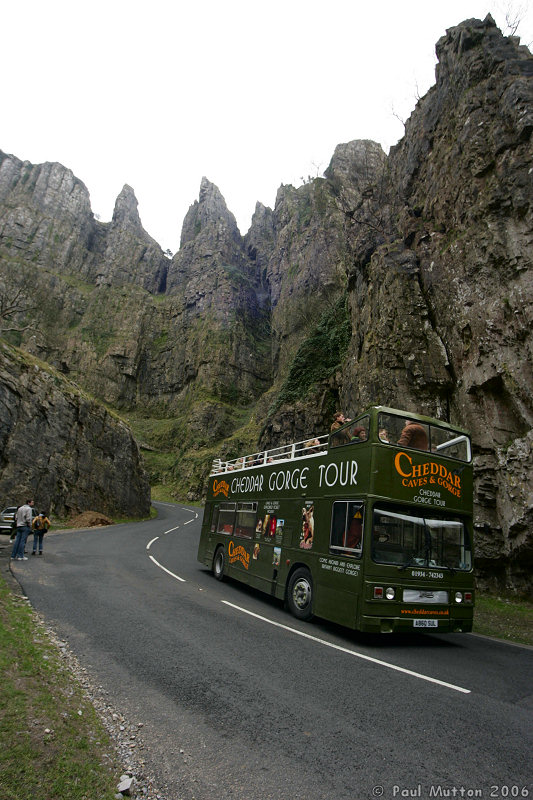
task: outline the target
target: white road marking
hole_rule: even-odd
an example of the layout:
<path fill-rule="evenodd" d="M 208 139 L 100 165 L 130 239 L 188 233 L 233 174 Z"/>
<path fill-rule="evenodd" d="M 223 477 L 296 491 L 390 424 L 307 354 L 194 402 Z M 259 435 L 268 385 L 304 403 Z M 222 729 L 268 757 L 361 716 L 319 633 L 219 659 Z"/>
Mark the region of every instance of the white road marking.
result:
<path fill-rule="evenodd" d="M 151 555 L 150 557 L 158 566 L 169 574 L 181 581 L 186 582 L 185 580 L 175 575 L 157 562 Z M 149 550 L 152 544 L 157 541 L 159 537 L 155 537 L 146 545 L 146 550 Z M 164 536 L 180 528 L 180 525 L 175 526 L 175 527 L 168 530 L 163 533 Z M 185 525 L 195 520 L 191 519 L 183 523 Z M 194 514 L 195 512 L 189 509 L 182 509 Z M 171 505 L 169 504 L 161 503 L 161 505 Z M 196 518 L 199 516 L 196 512 Z"/>
<path fill-rule="evenodd" d="M 177 526 L 166 531 L 165 531 L 163 535 L 165 535 L 176 530 L 181 526 L 179 525 L 177 525 Z"/>
<path fill-rule="evenodd" d="M 177 575 L 173 573 L 162 565 L 151 555 L 149 557 L 153 562 L 157 566 L 165 572 L 177 580 L 181 582 L 186 582 L 186 580 Z"/>
<path fill-rule="evenodd" d="M 394 665 L 347 648 L 345 648 L 277 622 L 273 621 L 227 601 L 220 601 L 228 606 L 262 621 L 307 639 L 318 643 L 347 654 L 408 675 L 466 694 L 471 693 L 471 690 L 427 676 L 399 666 Z"/>

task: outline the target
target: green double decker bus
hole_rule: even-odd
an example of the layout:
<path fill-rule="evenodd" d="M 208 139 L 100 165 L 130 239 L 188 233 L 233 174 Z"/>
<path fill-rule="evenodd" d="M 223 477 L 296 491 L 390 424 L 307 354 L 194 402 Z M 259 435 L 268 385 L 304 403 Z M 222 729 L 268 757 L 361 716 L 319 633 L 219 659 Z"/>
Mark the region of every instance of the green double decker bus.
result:
<path fill-rule="evenodd" d="M 216 459 L 210 476 L 197 559 L 212 570 L 216 579 L 233 578 L 285 601 L 290 611 L 299 619 L 310 619 L 313 615 L 360 631 L 385 633 L 424 630 L 443 632 L 472 631 L 474 596 L 472 540 L 473 526 L 473 474 L 470 436 L 464 431 L 434 419 L 377 405 L 329 434 L 224 462 Z"/>

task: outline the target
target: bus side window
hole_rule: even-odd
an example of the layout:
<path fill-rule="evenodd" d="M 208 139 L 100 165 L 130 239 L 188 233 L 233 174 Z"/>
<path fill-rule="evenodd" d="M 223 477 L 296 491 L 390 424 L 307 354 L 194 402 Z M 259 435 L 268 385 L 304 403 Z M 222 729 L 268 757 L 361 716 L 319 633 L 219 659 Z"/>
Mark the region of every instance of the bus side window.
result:
<path fill-rule="evenodd" d="M 341 502 L 335 502 L 333 505 L 333 509 L 330 544 L 332 549 L 344 548 L 344 539 L 346 516 L 346 504 Z"/>
<path fill-rule="evenodd" d="M 216 532 L 217 528 L 218 518 L 220 507 L 218 504 L 212 507 L 211 512 L 211 517 L 210 532 L 212 533 Z"/>
<path fill-rule="evenodd" d="M 330 545 L 330 551 L 340 554 L 349 555 L 361 556 L 362 546 L 364 508 L 362 503 L 350 501 L 336 501 L 333 505 Z"/>
<path fill-rule="evenodd" d="M 357 420 L 350 425 L 341 429 L 331 435 L 330 442 L 330 447 L 337 447 L 342 445 L 358 443 L 367 441 L 369 437 L 370 418 L 367 416 Z"/>
<path fill-rule="evenodd" d="M 358 508 L 354 513 L 348 515 L 348 521 L 346 539 L 346 547 L 351 550 L 360 549 L 362 540 L 363 522 Z"/>
<path fill-rule="evenodd" d="M 242 536 L 246 538 L 253 538 L 256 528 L 257 506 L 257 502 L 243 502 L 238 504 L 235 531 L 235 535 Z"/>
<path fill-rule="evenodd" d="M 216 521 L 216 532 L 218 533 L 233 534 L 234 528 L 236 505 L 235 503 L 221 503 L 219 510 L 218 517 Z"/>

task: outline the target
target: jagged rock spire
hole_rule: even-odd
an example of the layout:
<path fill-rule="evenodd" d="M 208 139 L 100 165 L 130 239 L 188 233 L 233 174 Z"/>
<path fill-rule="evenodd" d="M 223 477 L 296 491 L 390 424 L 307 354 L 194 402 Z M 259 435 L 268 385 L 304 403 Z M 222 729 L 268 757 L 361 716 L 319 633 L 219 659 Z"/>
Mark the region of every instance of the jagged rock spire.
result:
<path fill-rule="evenodd" d="M 234 216 L 228 209 L 224 198 L 217 186 L 211 182 L 204 176 L 200 184 L 199 200 L 194 202 L 190 207 L 185 217 L 182 228 L 180 247 L 196 238 L 201 231 L 208 231 L 211 236 L 215 231 L 232 240 L 240 241 L 241 237 Z"/>
<path fill-rule="evenodd" d="M 116 200 L 112 220 L 113 226 L 118 225 L 125 225 L 123 224 L 138 226 L 142 228 L 142 224 L 138 212 L 138 202 L 133 189 L 129 185 L 125 184 Z"/>

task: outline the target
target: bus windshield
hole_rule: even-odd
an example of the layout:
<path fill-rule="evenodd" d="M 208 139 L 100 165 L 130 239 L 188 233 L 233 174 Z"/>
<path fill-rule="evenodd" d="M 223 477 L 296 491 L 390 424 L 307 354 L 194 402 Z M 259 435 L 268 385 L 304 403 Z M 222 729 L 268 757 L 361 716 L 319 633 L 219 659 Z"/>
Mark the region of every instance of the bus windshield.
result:
<path fill-rule="evenodd" d="M 372 560 L 377 563 L 398 565 L 403 567 L 414 566 L 447 568 L 452 570 L 469 571 L 472 565 L 471 550 L 467 532 L 463 521 L 458 516 L 423 516 L 407 513 L 403 507 L 383 504 L 375 506 L 373 516 L 372 543 Z"/>

